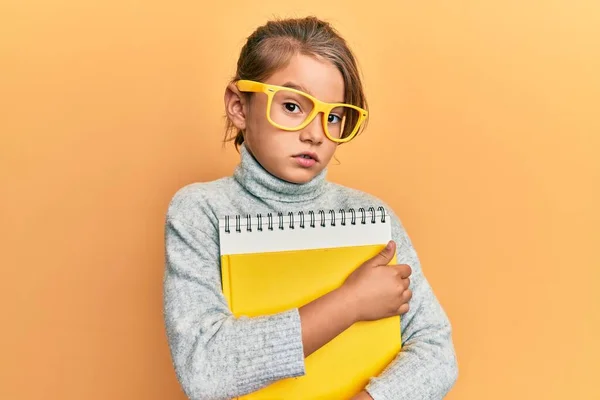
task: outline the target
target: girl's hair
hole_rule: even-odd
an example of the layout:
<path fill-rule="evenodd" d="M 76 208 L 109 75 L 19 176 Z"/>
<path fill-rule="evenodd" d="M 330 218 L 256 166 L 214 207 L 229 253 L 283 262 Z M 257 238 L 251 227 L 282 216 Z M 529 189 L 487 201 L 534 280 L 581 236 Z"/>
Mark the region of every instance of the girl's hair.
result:
<path fill-rule="evenodd" d="M 240 80 L 250 80 L 262 82 L 267 79 L 278 70 L 286 66 L 294 55 L 299 54 L 319 57 L 328 61 L 337 67 L 343 76 L 345 91 L 343 102 L 367 109 L 367 103 L 355 57 L 346 42 L 330 24 L 314 17 L 296 19 L 273 20 L 260 27 L 248 37 L 246 44 L 242 48 L 238 61 L 236 74 L 230 83 L 234 83 Z M 225 142 L 234 141 L 237 149 L 244 141 L 243 132 L 236 129 L 232 122 L 228 119 L 226 129 Z"/>

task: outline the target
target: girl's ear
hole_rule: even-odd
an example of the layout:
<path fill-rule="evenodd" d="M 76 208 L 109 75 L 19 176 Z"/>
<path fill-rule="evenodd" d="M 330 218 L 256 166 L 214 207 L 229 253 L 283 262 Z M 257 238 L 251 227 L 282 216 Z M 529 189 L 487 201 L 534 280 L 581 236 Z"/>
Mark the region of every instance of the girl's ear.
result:
<path fill-rule="evenodd" d="M 246 127 L 246 120 L 247 104 L 246 99 L 242 93 L 238 89 L 235 84 L 232 83 L 227 86 L 224 97 L 225 108 L 226 114 L 228 118 L 238 130 L 244 130 Z"/>

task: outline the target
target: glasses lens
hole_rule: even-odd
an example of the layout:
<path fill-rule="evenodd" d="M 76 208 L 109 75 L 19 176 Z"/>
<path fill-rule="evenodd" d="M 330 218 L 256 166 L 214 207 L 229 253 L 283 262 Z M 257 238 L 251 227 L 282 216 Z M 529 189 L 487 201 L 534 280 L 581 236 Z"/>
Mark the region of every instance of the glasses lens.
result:
<path fill-rule="evenodd" d="M 360 119 L 360 111 L 350 107 L 341 106 L 332 109 L 327 118 L 327 128 L 330 136 L 335 139 L 344 139 L 354 134 L 358 127 L 358 122 Z"/>
<path fill-rule="evenodd" d="M 313 101 L 301 94 L 286 90 L 279 90 L 274 94 L 270 111 L 270 117 L 272 121 L 287 128 L 295 128 L 299 126 L 303 123 L 314 108 Z"/>

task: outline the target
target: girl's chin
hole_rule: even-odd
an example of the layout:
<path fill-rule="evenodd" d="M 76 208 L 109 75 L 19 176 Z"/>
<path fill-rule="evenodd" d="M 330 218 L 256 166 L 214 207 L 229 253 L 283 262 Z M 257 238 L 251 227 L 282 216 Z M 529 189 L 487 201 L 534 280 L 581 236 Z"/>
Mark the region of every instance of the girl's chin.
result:
<path fill-rule="evenodd" d="M 280 179 L 284 180 L 291 183 L 298 184 L 302 184 L 310 182 L 316 175 L 314 171 L 304 170 L 296 170 L 298 171 L 289 172 L 282 174 L 284 176 L 280 176 Z"/>

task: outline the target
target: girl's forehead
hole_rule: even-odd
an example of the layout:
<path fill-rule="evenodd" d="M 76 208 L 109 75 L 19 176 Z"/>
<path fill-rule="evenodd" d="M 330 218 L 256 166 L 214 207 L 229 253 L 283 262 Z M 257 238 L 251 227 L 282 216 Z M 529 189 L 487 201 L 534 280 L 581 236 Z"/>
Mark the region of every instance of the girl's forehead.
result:
<path fill-rule="evenodd" d="M 284 67 L 279 69 L 268 78 L 265 83 L 291 87 L 304 91 L 323 101 L 330 102 L 344 102 L 344 82 L 342 74 L 334 64 L 321 58 L 299 54 L 292 57 L 289 63 Z"/>

